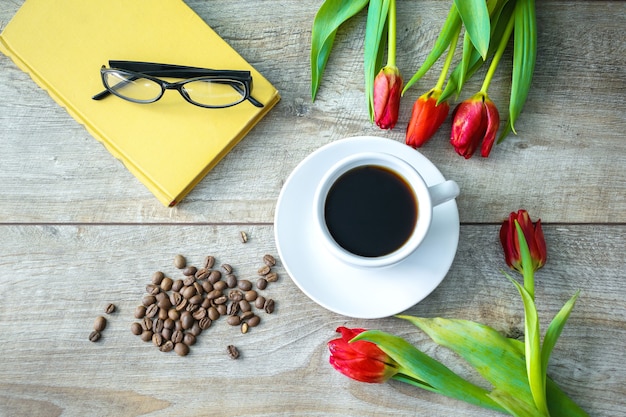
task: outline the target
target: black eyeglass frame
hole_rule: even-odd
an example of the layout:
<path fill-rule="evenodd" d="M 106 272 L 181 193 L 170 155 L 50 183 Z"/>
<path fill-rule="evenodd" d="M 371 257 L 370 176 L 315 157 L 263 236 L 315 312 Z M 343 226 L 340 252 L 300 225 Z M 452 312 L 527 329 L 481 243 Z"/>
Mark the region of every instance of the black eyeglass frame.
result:
<path fill-rule="evenodd" d="M 162 97 L 166 90 L 177 90 L 184 99 L 191 104 L 201 107 L 214 109 L 231 107 L 247 100 L 256 107 L 261 108 L 265 106 L 251 95 L 252 85 L 252 77 L 250 71 L 240 70 L 220 70 L 168 64 L 134 61 L 110 60 L 108 69 L 103 65 L 100 70 L 102 81 L 106 89 L 91 98 L 100 101 L 111 94 L 128 101 L 143 104 L 156 102 Z M 183 88 L 186 83 L 208 78 L 218 82 L 229 83 L 242 97 L 239 101 L 226 105 L 212 106 L 193 101 L 186 93 Z M 130 74 L 132 79 L 146 78 L 158 84 L 161 88 L 161 94 L 153 100 L 135 100 L 117 93 L 114 89 L 108 86 L 105 77 L 106 73 L 120 71 Z M 183 78 L 183 81 L 171 83 L 156 77 Z M 241 84 L 244 88 L 241 92 Z"/>

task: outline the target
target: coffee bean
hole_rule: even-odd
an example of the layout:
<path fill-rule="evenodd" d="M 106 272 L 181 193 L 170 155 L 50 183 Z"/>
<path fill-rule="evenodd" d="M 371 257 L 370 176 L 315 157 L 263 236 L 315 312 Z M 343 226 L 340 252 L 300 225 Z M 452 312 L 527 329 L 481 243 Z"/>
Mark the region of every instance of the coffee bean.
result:
<path fill-rule="evenodd" d="M 203 317 L 203 318 L 198 321 L 200 322 L 198 322 L 201 329 L 204 330 L 208 329 L 211 325 L 212 324 L 212 320 L 208 317 Z"/>
<path fill-rule="evenodd" d="M 145 316 L 141 322 L 141 326 L 144 331 L 153 329 L 152 328 L 152 321 L 150 318 L 146 317 Z"/>
<path fill-rule="evenodd" d="M 210 255 L 206 257 L 204 262 L 204 266 L 206 269 L 210 269 L 214 266 L 215 262 L 215 258 L 212 256 Z"/>
<path fill-rule="evenodd" d="M 225 278 L 225 282 L 226 282 L 228 288 L 233 288 L 237 286 L 238 282 L 237 277 L 233 274 L 227 274 Z"/>
<path fill-rule="evenodd" d="M 254 303 L 255 303 L 255 307 L 259 309 L 263 309 L 265 304 L 266 299 L 262 296 L 258 296 Z"/>
<path fill-rule="evenodd" d="M 174 347 L 174 351 L 180 356 L 186 356 L 189 352 L 189 348 L 186 344 L 182 343 L 176 343 Z"/>
<path fill-rule="evenodd" d="M 171 339 L 172 331 L 171 329 L 164 328 L 161 333 L 162 337 L 163 337 L 164 341 L 169 340 Z"/>
<path fill-rule="evenodd" d="M 248 320 L 256 315 L 251 311 L 244 311 L 241 316 L 241 320 L 244 321 Z"/>
<path fill-rule="evenodd" d="M 174 322 L 180 319 L 180 312 L 174 308 L 170 308 L 168 311 L 168 319 Z"/>
<path fill-rule="evenodd" d="M 192 313 L 192 315 L 195 320 L 200 320 L 206 317 L 207 315 L 207 310 L 203 308 L 200 308 L 198 309 Z"/>
<path fill-rule="evenodd" d="M 202 295 L 204 295 L 204 290 L 202 286 L 199 282 L 195 282 L 194 281 L 193 286 L 196 290 L 196 293 Z"/>
<path fill-rule="evenodd" d="M 162 291 L 170 291 L 173 285 L 173 281 L 171 278 L 167 277 L 165 277 L 162 281 L 160 285 Z"/>
<path fill-rule="evenodd" d="M 247 243 L 248 239 L 246 232 L 242 231 L 240 233 L 240 238 L 242 243 Z"/>
<path fill-rule="evenodd" d="M 153 295 L 145 295 L 142 299 L 142 304 L 146 307 L 147 307 L 152 304 L 156 303 L 156 297 Z"/>
<path fill-rule="evenodd" d="M 242 334 L 246 334 L 248 331 L 249 327 L 248 323 L 245 322 L 241 324 L 241 332 Z"/>
<path fill-rule="evenodd" d="M 95 330 L 91 332 L 89 336 L 89 340 L 92 342 L 96 342 L 101 338 L 101 334 L 99 331 Z"/>
<path fill-rule="evenodd" d="M 146 316 L 150 318 L 153 318 L 158 315 L 159 309 L 159 307 L 155 304 L 150 304 L 146 309 Z"/>
<path fill-rule="evenodd" d="M 193 304 L 190 299 L 185 309 L 187 311 L 191 313 L 195 312 L 199 307 L 197 304 Z"/>
<path fill-rule="evenodd" d="M 111 303 L 109 303 L 105 308 L 105 313 L 107 314 L 111 314 L 115 312 L 116 308 L 115 304 Z"/>
<path fill-rule="evenodd" d="M 151 282 L 156 285 L 160 285 L 165 277 L 165 275 L 164 273 L 160 271 L 155 271 L 157 272 L 154 272 L 151 278 Z"/>
<path fill-rule="evenodd" d="M 276 282 L 278 279 L 278 274 L 275 272 L 269 272 L 265 277 L 266 280 L 271 283 L 272 282 Z"/>
<path fill-rule="evenodd" d="M 216 305 L 220 305 L 225 304 L 228 300 L 227 296 L 223 295 L 213 300 Z"/>
<path fill-rule="evenodd" d="M 178 279 L 174 281 L 171 288 L 172 291 L 176 291 L 176 292 L 180 291 L 183 287 L 184 285 L 183 281 L 184 280 Z"/>
<path fill-rule="evenodd" d="M 182 269 L 186 267 L 187 262 L 184 256 L 179 254 L 174 257 L 174 266 L 178 269 Z"/>
<path fill-rule="evenodd" d="M 246 301 L 251 302 L 255 301 L 258 296 L 258 293 L 254 290 L 250 290 L 245 292 L 244 297 Z"/>
<path fill-rule="evenodd" d="M 184 298 L 181 297 L 180 301 L 178 303 L 175 307 L 176 310 L 180 312 L 185 310 L 188 304 L 188 300 Z"/>
<path fill-rule="evenodd" d="M 267 266 L 272 267 L 276 264 L 276 260 L 275 259 L 272 255 L 268 254 L 267 254 L 263 256 L 263 261 Z"/>
<path fill-rule="evenodd" d="M 183 284 L 185 287 L 192 286 L 195 282 L 196 279 L 195 278 L 192 274 L 191 276 L 186 276 L 183 280 Z"/>
<path fill-rule="evenodd" d="M 210 273 L 210 270 L 206 268 L 201 268 L 197 270 L 195 274 L 195 278 L 199 280 L 203 280 L 207 279 Z"/>
<path fill-rule="evenodd" d="M 141 305 L 136 307 L 134 315 L 135 318 L 140 319 L 144 317 L 146 312 L 146 307 L 143 305 Z"/>
<path fill-rule="evenodd" d="M 188 333 L 193 334 L 191 335 L 197 336 L 201 334 L 202 330 L 199 325 L 197 321 L 196 321 L 188 331 Z"/>
<path fill-rule="evenodd" d="M 274 300 L 272 299 L 267 299 L 264 305 L 264 309 L 266 313 L 271 314 L 274 312 L 275 304 Z"/>
<path fill-rule="evenodd" d="M 157 305 L 159 308 L 167 311 L 168 310 L 172 307 L 172 304 L 170 298 L 166 296 L 167 297 L 162 297 L 161 299 L 157 301 Z"/>
<path fill-rule="evenodd" d="M 230 358 L 233 359 L 237 359 L 240 355 L 240 354 L 237 348 L 233 345 L 229 345 L 227 348 L 227 352 Z"/>
<path fill-rule="evenodd" d="M 101 316 L 99 316 L 95 319 L 94 323 L 94 327 L 93 325 L 94 330 L 98 331 L 99 332 L 103 331 L 106 327 L 107 322 L 105 317 Z"/>
<path fill-rule="evenodd" d="M 197 307 L 202 303 L 203 299 L 203 297 L 199 294 L 197 294 L 195 295 L 189 299 L 189 303 Z"/>
<path fill-rule="evenodd" d="M 181 315 L 180 319 L 182 326 L 182 328 L 186 330 L 186 329 L 190 329 L 195 321 L 192 315 L 187 311 L 185 311 L 181 313 Z"/>
<path fill-rule="evenodd" d="M 157 347 L 161 346 L 163 343 L 163 338 L 161 334 L 159 333 L 153 333 L 152 340 L 153 344 Z"/>
<path fill-rule="evenodd" d="M 174 329 L 175 325 L 175 319 L 169 318 L 165 320 L 164 321 L 164 329 L 168 329 L 169 330 Z"/>
<path fill-rule="evenodd" d="M 182 271 L 183 275 L 188 276 L 194 276 L 194 278 L 197 271 L 197 268 L 194 266 L 186 266 Z"/>
<path fill-rule="evenodd" d="M 182 289 L 181 294 L 185 299 L 189 299 L 198 293 L 195 287 L 193 286 L 187 286 Z"/>
<path fill-rule="evenodd" d="M 265 278 L 259 278 L 257 281 L 256 286 L 259 290 L 263 290 L 266 289 L 268 282 Z"/>
<path fill-rule="evenodd" d="M 143 331 L 143 330 L 140 323 L 136 322 L 135 322 L 131 324 L 131 330 L 132 334 L 136 335 L 140 335 Z"/>
<path fill-rule="evenodd" d="M 166 309 L 160 308 L 158 312 L 158 313 L 157 317 L 162 320 L 164 320 L 168 318 L 168 311 L 170 310 Z"/>
<path fill-rule="evenodd" d="M 251 310 L 251 306 L 249 302 L 246 300 L 240 300 L 239 303 L 239 307 L 240 311 L 245 312 L 249 311 Z"/>
<path fill-rule="evenodd" d="M 170 340 L 168 340 L 159 347 L 159 350 L 162 352 L 169 352 L 173 350 L 174 348 L 174 343 Z"/>
<path fill-rule="evenodd" d="M 183 332 L 179 330 L 176 330 L 172 332 L 172 335 L 170 340 L 174 343 L 178 343 L 182 342 L 184 336 Z"/>
<path fill-rule="evenodd" d="M 210 307 L 208 310 L 208 317 L 212 320 L 216 320 L 220 317 L 220 313 L 218 311 L 216 307 Z"/>
<path fill-rule="evenodd" d="M 172 306 L 176 306 L 177 305 L 182 301 L 183 297 L 181 293 L 177 292 L 171 292 L 169 296 L 170 302 Z"/>
<path fill-rule="evenodd" d="M 223 291 L 227 289 L 227 283 L 224 281 L 218 281 L 213 284 L 214 290 Z"/>
<path fill-rule="evenodd" d="M 228 317 L 227 322 L 229 325 L 234 326 L 238 326 L 241 322 L 241 320 L 239 316 L 235 315 L 232 315 Z"/>
<path fill-rule="evenodd" d="M 201 285 L 204 292 L 204 293 L 208 293 L 214 289 L 213 284 L 212 284 L 208 281 L 203 281 Z"/>
<path fill-rule="evenodd" d="M 142 341 L 146 342 L 150 342 L 152 340 L 153 332 L 150 330 L 144 330 L 141 335 L 140 338 L 141 336 Z"/>
<path fill-rule="evenodd" d="M 225 316 L 227 312 L 227 309 L 225 305 L 224 304 L 220 304 L 215 306 L 220 315 Z"/>
<path fill-rule="evenodd" d="M 267 275 L 270 271 L 271 270 L 270 266 L 266 265 L 262 266 L 264 267 L 259 268 L 257 272 L 259 276 L 260 275 L 263 276 Z"/>
<path fill-rule="evenodd" d="M 221 265 L 222 269 L 228 274 L 232 273 L 233 269 L 231 265 L 226 263 Z"/>
<path fill-rule="evenodd" d="M 183 343 L 188 346 L 191 346 L 195 344 L 196 342 L 196 337 L 194 334 L 190 333 L 185 333 L 184 337 L 183 338 Z"/>
<path fill-rule="evenodd" d="M 244 296 L 242 292 L 238 290 L 231 290 L 228 294 L 229 299 L 233 301 L 238 302 L 243 299 Z"/>
<path fill-rule="evenodd" d="M 212 270 L 209 274 L 209 275 L 207 279 L 210 283 L 214 285 L 216 282 L 220 281 L 221 277 L 221 272 L 217 270 Z"/>
<path fill-rule="evenodd" d="M 152 329 L 154 333 L 161 333 L 164 327 L 164 320 L 160 319 L 158 319 L 153 321 L 153 325 Z"/>
<path fill-rule="evenodd" d="M 250 327 L 256 327 L 260 322 L 260 317 L 256 315 L 254 315 L 248 319 L 247 322 Z"/>
<path fill-rule="evenodd" d="M 243 279 L 238 282 L 238 286 L 241 290 L 245 291 L 249 291 L 252 287 L 252 283 L 249 280 Z"/>

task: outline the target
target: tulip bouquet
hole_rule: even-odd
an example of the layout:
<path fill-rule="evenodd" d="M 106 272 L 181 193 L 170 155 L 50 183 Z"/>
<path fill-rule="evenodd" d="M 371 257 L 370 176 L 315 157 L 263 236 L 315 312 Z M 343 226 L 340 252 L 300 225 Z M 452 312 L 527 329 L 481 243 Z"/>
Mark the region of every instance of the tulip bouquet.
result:
<path fill-rule="evenodd" d="M 458 105 L 454 110 L 450 142 L 457 153 L 469 159 L 480 145 L 483 158 L 490 154 L 500 127 L 500 114 L 486 92 L 512 35 L 514 39 L 512 76 L 508 119 L 497 141 L 501 141 L 511 132 L 515 132 L 515 125 L 527 97 L 535 65 L 537 35 L 534 0 L 454 0 L 447 18 L 433 47 L 423 64 L 404 86 L 400 72 L 396 65 L 396 0 L 325 0 L 315 17 L 311 44 L 312 98 L 315 99 L 337 30 L 341 24 L 368 6 L 364 53 L 365 87 L 370 119 L 383 129 L 392 129 L 397 122 L 401 96 L 431 68 L 447 50 L 442 72 L 436 85 L 417 99 L 414 103 L 406 134 L 406 144 L 416 148 L 426 143 L 446 120 L 450 110 L 449 98 L 460 95 L 465 84 L 487 61 L 491 60 L 480 91 Z M 463 27 L 463 43 L 461 60 L 448 76 Z M 382 66 L 385 47 L 387 44 L 387 62 Z"/>
<path fill-rule="evenodd" d="M 539 321 L 534 294 L 534 273 L 546 263 L 546 248 L 540 221 L 533 224 L 525 210 L 511 214 L 501 227 L 500 236 L 507 264 L 523 276 L 522 285 L 508 274 L 504 274 L 516 287 L 522 297 L 525 314 L 525 331 L 524 342 L 504 336 L 491 327 L 467 320 L 402 316 L 428 335 L 434 342 L 453 351 L 470 364 L 492 386 L 489 390 L 467 381 L 440 362 L 428 356 L 402 338 L 377 330 L 338 328 L 341 337 L 329 342 L 330 364 L 346 376 L 362 382 L 380 383 L 393 379 L 479 406 L 519 417 L 570 417 L 589 416 L 575 402 L 570 399 L 546 373 L 550 355 L 574 306 L 578 292 L 565 304 L 549 325 L 541 342 Z"/>

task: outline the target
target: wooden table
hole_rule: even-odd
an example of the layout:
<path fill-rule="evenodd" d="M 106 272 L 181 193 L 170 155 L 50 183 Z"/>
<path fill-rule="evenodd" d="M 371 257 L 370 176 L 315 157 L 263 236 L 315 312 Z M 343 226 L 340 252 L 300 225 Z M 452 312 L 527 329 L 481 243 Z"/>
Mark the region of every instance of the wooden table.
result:
<path fill-rule="evenodd" d="M 283 100 L 176 208 L 165 208 L 113 157 L 6 56 L 0 56 L 0 347 L 0 416 L 167 416 L 231 415 L 242 416 L 494 416 L 499 415 L 396 382 L 379 385 L 354 382 L 330 368 L 326 344 L 339 326 L 376 328 L 402 336 L 465 376 L 476 379 L 465 365 L 408 323 L 396 318 L 358 320 L 328 312 L 305 296 L 288 276 L 279 259 L 275 269 L 281 278 L 266 291 L 276 302 L 276 310 L 246 335 L 220 321 L 201 334 L 187 357 L 162 353 L 130 333 L 134 311 L 154 270 L 176 275 L 172 260 L 179 253 L 198 266 L 209 253 L 234 266 L 240 276 L 254 276 L 264 254 L 276 254 L 272 223 L 277 199 L 286 178 L 302 159 L 323 145 L 349 136 L 376 135 L 402 142 L 413 100 L 436 83 L 436 68 L 406 94 L 397 128 L 383 132 L 368 122 L 364 98 L 362 61 L 365 15 L 361 13 L 341 28 L 316 102 L 311 102 L 309 60 L 310 27 L 321 2 L 280 1 L 248 2 L 186 0 L 189 5 L 279 89 Z M 546 266 L 537 274 L 537 301 L 544 326 L 578 288 L 582 293 L 552 356 L 548 374 L 592 416 L 626 416 L 626 145 L 626 37 L 626 3 L 621 1 L 545 1 L 538 2 L 538 60 L 529 99 L 517 126 L 519 133 L 496 147 L 489 158 L 461 159 L 448 144 L 449 123 L 420 151 L 460 185 L 459 210 L 461 226 L 458 254 L 444 282 L 428 297 L 405 313 L 413 315 L 473 319 L 513 336 L 523 331 L 523 310 L 517 292 L 501 273 L 505 266 L 497 235 L 502 220 L 511 212 L 522 208 L 543 222 L 549 254 Z M 407 79 L 423 61 L 446 15 L 450 0 L 399 1 L 398 64 Z M 509 63 L 503 63 L 489 92 L 503 113 L 506 108 Z M 117 305 L 98 344 L 87 340 L 94 320 L 109 302 Z M 24 1 L 14 0 L 0 4 L 0 28 L 5 26 Z M 242 351 L 239 360 L 229 360 L 225 348 L 232 343 Z M 480 88 L 480 78 L 467 85 L 466 95 Z M 244 245 L 240 240 L 241 230 L 250 238 Z"/>

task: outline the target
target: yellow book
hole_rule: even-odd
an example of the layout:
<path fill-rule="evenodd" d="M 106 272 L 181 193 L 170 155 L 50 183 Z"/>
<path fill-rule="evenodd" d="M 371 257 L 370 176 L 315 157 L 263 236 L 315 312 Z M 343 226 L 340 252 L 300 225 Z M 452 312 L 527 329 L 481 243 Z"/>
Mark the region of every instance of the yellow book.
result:
<path fill-rule="evenodd" d="M 174 206 L 217 164 L 280 99 L 276 89 L 181 0 L 27 0 L 0 35 L 0 51 L 7 55 L 57 102 L 62 106 L 116 157 L 166 206 Z M 159 101 L 148 104 L 133 103 L 113 96 L 97 101 L 91 97 L 103 90 L 100 68 L 111 60 L 142 61 L 224 70 L 249 70 L 253 81 L 252 96 L 264 106 L 257 107 L 247 100 L 231 107 L 215 109 L 202 108 L 189 103 L 175 90 L 167 90 Z"/>

